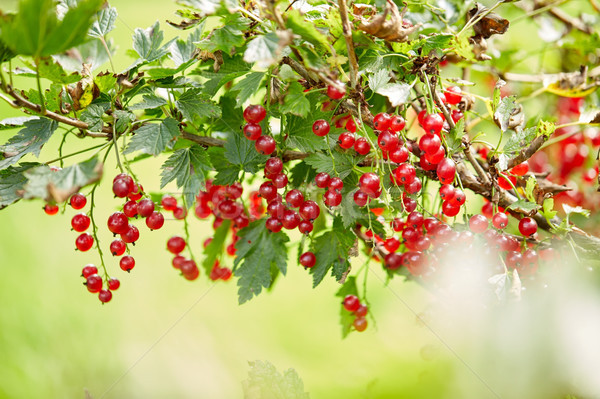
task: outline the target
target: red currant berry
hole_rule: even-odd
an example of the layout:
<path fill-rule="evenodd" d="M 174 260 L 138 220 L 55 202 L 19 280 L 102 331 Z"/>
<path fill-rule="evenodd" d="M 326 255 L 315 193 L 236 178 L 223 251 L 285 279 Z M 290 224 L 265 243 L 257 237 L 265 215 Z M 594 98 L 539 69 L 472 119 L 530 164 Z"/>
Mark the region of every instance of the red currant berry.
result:
<path fill-rule="evenodd" d="M 96 274 L 99 272 L 98 271 L 95 265 L 91 264 L 87 264 L 82 270 L 82 276 L 87 279 L 90 275 Z"/>
<path fill-rule="evenodd" d="M 89 227 L 91 222 L 89 217 L 85 214 L 81 213 L 73 216 L 71 223 L 73 230 L 77 231 L 78 232 L 82 232 L 86 231 Z"/>
<path fill-rule="evenodd" d="M 70 200 L 70 204 L 72 208 L 78 210 L 84 208 L 87 202 L 87 201 L 86 197 L 82 194 L 80 193 L 76 193 L 71 196 Z"/>
<path fill-rule="evenodd" d="M 507 227 L 508 223 L 508 216 L 503 212 L 498 212 L 492 216 L 492 223 L 494 227 L 500 230 L 502 230 Z"/>
<path fill-rule="evenodd" d="M 439 163 L 445 158 L 446 152 L 443 146 L 440 146 L 438 151 L 436 153 L 432 154 L 425 154 L 425 159 L 431 163 L 431 164 L 436 165 Z"/>
<path fill-rule="evenodd" d="M 155 206 L 154 202 L 150 199 L 144 199 L 139 202 L 137 207 L 137 211 L 140 216 L 145 218 L 146 217 L 150 216 L 154 211 L 155 210 Z"/>
<path fill-rule="evenodd" d="M 329 175 L 328 174 L 324 172 L 319 172 L 315 177 L 315 184 L 320 188 L 327 188 L 329 185 L 331 179 Z"/>
<path fill-rule="evenodd" d="M 299 209 L 299 213 L 302 219 L 310 221 L 314 220 L 318 217 L 320 213 L 320 209 L 317 203 L 311 200 L 307 200 L 301 205 Z"/>
<path fill-rule="evenodd" d="M 121 258 L 119 263 L 120 267 L 123 271 L 129 272 L 134 268 L 135 264 L 135 260 L 132 256 L 126 255 Z"/>
<path fill-rule="evenodd" d="M 293 189 L 288 192 L 285 197 L 286 201 L 290 207 L 294 208 L 298 208 L 304 201 L 304 197 L 301 191 L 296 189 Z"/>
<path fill-rule="evenodd" d="M 526 218 L 521 219 L 518 226 L 519 230 L 519 231 L 523 236 L 527 237 L 531 236 L 536 233 L 538 228 L 537 223 L 535 220 L 529 217 L 524 217 Z"/>
<path fill-rule="evenodd" d="M 264 107 L 260 105 L 250 105 L 243 110 L 243 116 L 246 122 L 253 123 L 260 123 L 266 116 L 266 111 Z"/>
<path fill-rule="evenodd" d="M 89 292 L 93 293 L 97 293 L 98 292 L 102 289 L 103 282 L 101 277 L 97 274 L 92 274 L 92 275 L 87 276 L 85 285 Z"/>
<path fill-rule="evenodd" d="M 93 236 L 88 233 L 83 233 L 76 238 L 76 242 L 75 243 L 78 250 L 83 252 L 87 251 L 92 248 L 93 244 L 94 244 L 94 240 Z"/>
<path fill-rule="evenodd" d="M 302 266 L 306 268 L 312 268 L 316 263 L 316 258 L 313 252 L 304 252 L 300 257 L 299 261 Z"/>
<path fill-rule="evenodd" d="M 294 229 L 298 226 L 301 221 L 300 217 L 298 213 L 292 210 L 285 210 L 281 219 L 282 226 L 286 229 L 290 230 Z"/>
<path fill-rule="evenodd" d="M 157 230 L 161 228 L 164 224 L 164 216 L 159 212 L 154 211 L 151 215 L 146 218 L 146 226 L 152 230 Z"/>
<path fill-rule="evenodd" d="M 353 199 L 357 206 L 361 207 L 365 206 L 368 202 L 369 200 L 369 196 L 365 193 L 359 190 L 354 193 Z"/>
<path fill-rule="evenodd" d="M 138 228 L 135 226 L 130 224 L 126 232 L 120 235 L 121 239 L 126 243 L 132 243 L 136 242 L 139 238 L 140 233 L 139 232 Z"/>
<path fill-rule="evenodd" d="M 458 110 L 455 109 L 451 111 L 451 117 L 454 123 L 456 124 L 458 121 L 464 117 L 464 114 Z"/>
<path fill-rule="evenodd" d="M 274 233 L 280 232 L 283 226 L 281 222 L 276 218 L 272 217 L 271 217 L 266 220 L 265 224 L 267 229 Z"/>
<path fill-rule="evenodd" d="M 433 113 L 435 114 L 431 114 L 424 116 L 422 124 L 424 129 L 428 133 L 439 135 L 442 129 L 444 122 L 442 116 L 437 113 Z"/>
<path fill-rule="evenodd" d="M 329 186 L 328 184 L 329 189 L 334 190 L 340 192 L 343 188 L 344 185 L 342 180 L 341 179 L 337 177 L 334 177 L 330 179 Z"/>
<path fill-rule="evenodd" d="M 455 206 L 461 206 L 465 203 L 466 199 L 466 197 L 463 191 L 455 187 L 454 192 L 454 196 L 450 199 L 446 200 L 451 203 Z"/>
<path fill-rule="evenodd" d="M 113 291 L 118 289 L 120 286 L 120 282 L 118 279 L 114 278 L 110 278 L 108 281 L 108 288 Z"/>
<path fill-rule="evenodd" d="M 379 176 L 376 174 L 371 172 L 367 172 L 360 177 L 359 182 L 360 190 L 372 198 L 376 198 L 381 191 L 381 186 Z"/>
<path fill-rule="evenodd" d="M 422 187 L 422 183 L 420 178 L 416 177 L 412 180 L 412 181 L 404 186 L 405 192 L 409 194 L 415 194 L 421 191 Z"/>
<path fill-rule="evenodd" d="M 505 259 L 507 268 L 510 270 L 518 268 L 520 268 L 523 262 L 523 258 L 521 253 L 516 251 L 508 251 Z"/>
<path fill-rule="evenodd" d="M 120 256 L 124 254 L 127 248 L 127 247 L 126 243 L 122 240 L 120 239 L 116 239 L 111 242 L 110 247 L 110 251 L 113 256 Z"/>
<path fill-rule="evenodd" d="M 172 196 L 168 195 L 164 195 L 161 200 L 161 204 L 163 208 L 164 209 L 168 211 L 174 211 L 177 206 L 177 199 Z"/>
<path fill-rule="evenodd" d="M 243 133 L 245 137 L 249 140 L 254 141 L 258 139 L 262 134 L 262 129 L 260 125 L 255 123 L 248 123 L 244 125 L 243 129 Z"/>
<path fill-rule="evenodd" d="M 436 135 L 427 133 L 428 134 L 423 135 L 419 141 L 419 148 L 427 154 L 431 154 L 432 155 L 438 152 L 441 146 L 441 142 L 440 138 Z"/>
<path fill-rule="evenodd" d="M 133 200 L 129 200 L 124 204 L 123 209 L 123 213 L 129 218 L 133 218 L 137 216 L 138 214 L 137 206 L 138 206 L 137 202 Z"/>
<path fill-rule="evenodd" d="M 248 217 L 244 214 L 242 214 L 237 217 L 233 219 L 234 225 L 237 229 L 241 229 L 248 226 L 249 225 L 249 221 Z"/>
<path fill-rule="evenodd" d="M 342 149 L 348 149 L 353 147 L 355 143 L 355 137 L 354 133 L 346 132 L 341 134 L 340 135 L 338 139 L 338 143 Z"/>
<path fill-rule="evenodd" d="M 399 143 L 398 137 L 397 135 L 386 130 L 381 132 L 378 137 L 378 145 L 382 150 L 390 152 L 394 150 L 398 147 Z"/>
<path fill-rule="evenodd" d="M 110 301 L 112 298 L 112 292 L 109 290 L 101 290 L 98 295 L 99 299 L 102 303 L 106 303 Z"/>
<path fill-rule="evenodd" d="M 326 120 L 320 119 L 316 121 L 315 121 L 312 126 L 312 130 L 314 134 L 321 137 L 325 136 L 329 133 L 330 129 L 330 125 L 329 124 Z"/>
<path fill-rule="evenodd" d="M 288 179 L 287 175 L 283 173 L 280 173 L 276 175 L 271 179 L 275 187 L 279 189 L 280 188 L 284 188 L 288 183 Z"/>
<path fill-rule="evenodd" d="M 397 181 L 404 185 L 409 184 L 416 178 L 416 169 L 412 164 L 408 163 L 403 163 L 398 166 L 393 172 Z"/>
<path fill-rule="evenodd" d="M 462 96 L 462 91 L 460 87 L 456 86 L 451 86 L 446 89 L 444 93 L 446 98 L 446 102 L 449 104 L 454 105 L 458 104 L 461 100 Z"/>
<path fill-rule="evenodd" d="M 387 239 L 386 239 L 384 243 L 384 246 L 386 250 L 390 252 L 394 252 L 397 251 L 400 245 L 400 241 L 395 237 L 391 237 Z"/>
<path fill-rule="evenodd" d="M 348 295 L 344 298 L 343 303 L 343 305 L 346 310 L 350 312 L 353 312 L 357 310 L 360 306 L 360 302 L 358 297 L 354 295 Z"/>
<path fill-rule="evenodd" d="M 272 182 L 263 182 L 259 188 L 259 192 L 262 197 L 268 202 L 269 202 L 277 196 L 277 189 L 273 184 Z"/>
<path fill-rule="evenodd" d="M 403 198 L 403 203 L 405 211 L 410 213 L 411 212 L 415 210 L 417 206 L 417 201 L 414 199 L 407 196 L 408 197 Z"/>
<path fill-rule="evenodd" d="M 371 147 L 367 140 L 366 139 L 361 137 L 356 140 L 354 144 L 354 148 L 357 153 L 361 155 L 366 155 L 370 152 L 371 148 Z"/>
<path fill-rule="evenodd" d="M 314 226 L 312 225 L 314 224 L 309 221 L 305 220 L 302 220 L 299 224 L 298 226 L 298 230 L 303 234 L 310 234 L 313 230 Z"/>
<path fill-rule="evenodd" d="M 129 222 L 127 217 L 124 213 L 120 212 L 116 212 L 109 216 L 107 223 L 109 231 L 115 234 L 122 234 L 126 232 L 128 228 Z"/>
<path fill-rule="evenodd" d="M 469 227 L 472 232 L 477 233 L 482 233 L 486 231 L 488 227 L 488 221 L 486 217 L 480 214 L 474 214 L 469 220 Z"/>
<path fill-rule="evenodd" d="M 268 204 L 267 209 L 267 213 L 272 217 L 277 219 L 281 219 L 285 210 L 285 207 L 282 202 L 278 199 L 274 199 Z"/>
<path fill-rule="evenodd" d="M 134 183 L 133 188 L 129 193 L 127 196 L 128 199 L 136 201 L 142 198 L 143 194 L 143 187 L 140 185 L 142 184 Z"/>
<path fill-rule="evenodd" d="M 56 205 L 52 204 L 46 204 L 44 207 L 44 212 L 48 215 L 54 215 L 58 213 L 59 209 L 60 208 Z"/>
<path fill-rule="evenodd" d="M 403 145 L 402 145 L 391 151 L 389 153 L 389 160 L 395 163 L 400 164 L 406 162 L 408 159 L 410 154 L 407 148 Z"/>
<path fill-rule="evenodd" d="M 264 168 L 265 174 L 278 174 L 282 172 L 283 170 L 283 163 L 281 159 L 277 157 L 272 157 L 267 160 Z"/>
<path fill-rule="evenodd" d="M 379 113 L 373 117 L 373 123 L 375 130 L 383 131 L 388 129 L 389 128 L 392 121 L 392 120 L 389 114 L 385 113 Z"/>
<path fill-rule="evenodd" d="M 502 188 L 506 190 L 511 190 L 513 189 L 513 185 L 516 185 L 516 177 L 509 175 L 505 173 L 500 173 L 500 175 L 498 178 L 498 185 Z"/>
<path fill-rule="evenodd" d="M 184 207 L 180 206 L 177 206 L 173 211 L 173 215 L 175 219 L 180 220 L 184 220 L 187 215 L 187 211 Z"/>
<path fill-rule="evenodd" d="M 444 158 L 438 163 L 437 168 L 437 175 L 441 184 L 451 184 L 454 180 L 455 175 L 456 171 L 456 166 L 453 160 L 449 158 Z"/>
<path fill-rule="evenodd" d="M 167 242 L 167 247 L 168 251 L 176 255 L 180 253 L 185 249 L 186 245 L 186 241 L 181 237 L 177 236 L 172 236 Z"/>
<path fill-rule="evenodd" d="M 276 143 L 274 139 L 272 137 L 268 136 L 260 136 L 256 141 L 255 143 L 255 147 L 258 152 L 263 155 L 269 155 L 273 153 L 275 151 L 276 147 Z"/>
<path fill-rule="evenodd" d="M 406 121 L 405 120 L 402 116 L 398 115 L 391 117 L 391 120 L 389 128 L 392 132 L 398 132 L 404 129 L 406 125 Z"/>
<path fill-rule="evenodd" d="M 393 251 L 385 256 L 384 261 L 385 265 L 388 269 L 393 270 L 399 269 L 402 265 L 402 255 Z"/>
<path fill-rule="evenodd" d="M 442 212 L 445 216 L 452 217 L 456 216 L 460 211 L 460 206 L 450 202 L 451 201 L 444 201 L 442 204 Z"/>
<path fill-rule="evenodd" d="M 323 200 L 326 206 L 333 207 L 340 205 L 342 200 L 342 195 L 338 192 L 331 189 L 327 190 L 323 196 Z"/>
<path fill-rule="evenodd" d="M 448 201 L 454 198 L 455 194 L 455 190 L 453 186 L 448 184 L 444 184 L 440 187 L 439 191 L 440 197 L 443 201 Z"/>
<path fill-rule="evenodd" d="M 362 304 L 361 304 L 357 310 L 353 313 L 359 318 L 363 318 L 367 315 L 368 311 L 368 307 L 366 305 Z"/>
<path fill-rule="evenodd" d="M 341 82 L 337 82 L 337 86 L 329 85 L 327 89 L 326 93 L 328 97 L 334 100 L 338 100 L 344 97 L 346 93 L 345 87 Z"/>
<path fill-rule="evenodd" d="M 526 161 L 519 164 L 517 165 L 510 170 L 514 175 L 521 176 L 525 175 L 529 170 L 529 166 L 527 162 Z"/>
<path fill-rule="evenodd" d="M 125 198 L 131 191 L 133 185 L 133 181 L 131 179 L 131 186 L 128 182 L 128 180 L 124 179 L 117 179 L 117 180 L 113 182 L 113 186 L 112 189 L 115 196 L 121 198 Z"/>
<path fill-rule="evenodd" d="M 405 227 L 405 223 L 399 218 L 395 218 L 390 221 L 390 225 L 395 232 L 399 232 L 403 230 Z"/>

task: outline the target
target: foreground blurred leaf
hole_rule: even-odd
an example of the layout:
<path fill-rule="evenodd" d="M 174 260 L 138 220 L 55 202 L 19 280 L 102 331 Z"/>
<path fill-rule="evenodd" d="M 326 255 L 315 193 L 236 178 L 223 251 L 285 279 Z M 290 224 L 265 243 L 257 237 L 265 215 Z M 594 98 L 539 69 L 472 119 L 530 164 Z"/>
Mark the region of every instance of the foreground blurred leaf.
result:
<path fill-rule="evenodd" d="M 281 375 L 270 362 L 255 361 L 249 363 L 250 367 L 249 378 L 243 382 L 244 399 L 309 399 L 309 394 L 304 392 L 304 386 L 302 381 L 295 370 L 290 368 Z"/>
<path fill-rule="evenodd" d="M 26 154 L 31 153 L 38 157 L 42 147 L 49 139 L 57 128 L 58 123 L 47 118 L 40 118 L 27 121 L 24 123 L 25 127 L 16 135 L 10 138 L 6 144 L 0 146 L 0 152 L 4 158 L 0 160 L 0 170 L 4 169 L 20 160 Z"/>

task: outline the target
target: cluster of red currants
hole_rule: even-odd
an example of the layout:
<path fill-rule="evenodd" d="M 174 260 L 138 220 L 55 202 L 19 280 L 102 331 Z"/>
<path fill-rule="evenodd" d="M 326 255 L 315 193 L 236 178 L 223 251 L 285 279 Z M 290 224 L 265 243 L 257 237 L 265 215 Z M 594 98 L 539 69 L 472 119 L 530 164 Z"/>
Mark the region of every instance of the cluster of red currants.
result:
<path fill-rule="evenodd" d="M 115 278 L 107 278 L 106 285 L 107 283 L 107 288 L 103 290 L 103 279 L 98 273 L 97 267 L 92 264 L 87 264 L 82 270 L 82 275 L 86 280 L 84 283 L 87 289 L 90 293 L 98 293 L 99 300 L 103 303 L 109 302 L 112 298 L 112 291 L 117 290 L 120 286 L 120 281 Z"/>
<path fill-rule="evenodd" d="M 172 236 L 167 242 L 167 250 L 171 253 L 175 255 L 172 261 L 172 265 L 175 269 L 179 270 L 184 278 L 191 281 L 196 280 L 200 273 L 199 269 L 196 263 L 193 259 L 188 259 L 181 255 L 187 244 L 184 238 L 177 236 Z"/>
<path fill-rule="evenodd" d="M 343 301 L 343 305 L 344 309 L 354 314 L 355 318 L 353 322 L 353 325 L 356 331 L 362 332 L 366 329 L 368 324 L 366 318 L 365 318 L 368 312 L 368 307 L 365 305 L 360 303 L 360 301 L 358 297 L 354 295 L 347 295 Z"/>

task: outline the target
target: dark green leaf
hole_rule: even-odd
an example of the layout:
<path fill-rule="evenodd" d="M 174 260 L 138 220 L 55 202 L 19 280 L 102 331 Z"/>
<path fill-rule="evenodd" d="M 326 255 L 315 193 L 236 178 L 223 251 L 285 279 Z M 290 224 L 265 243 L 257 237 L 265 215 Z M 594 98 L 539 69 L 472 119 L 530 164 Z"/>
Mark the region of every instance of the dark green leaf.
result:
<path fill-rule="evenodd" d="M 195 88 L 186 91 L 180 96 L 176 102 L 178 108 L 187 120 L 192 121 L 196 118 L 215 117 L 213 118 L 220 117 L 221 111 L 217 104 L 216 104 L 206 95 L 199 89 Z"/>
<path fill-rule="evenodd" d="M 0 146 L 0 152 L 5 159 L 0 160 L 0 170 L 4 169 L 20 160 L 26 154 L 31 153 L 38 157 L 42 147 L 50 138 L 58 126 L 57 122 L 51 120 L 47 118 L 31 119 L 24 123 L 25 128 L 20 130 L 18 134 L 10 138 L 6 144 Z"/>
<path fill-rule="evenodd" d="M 146 29 L 136 28 L 133 37 L 133 48 L 137 53 L 141 59 L 150 62 L 161 58 L 169 53 L 169 47 L 175 39 L 173 39 L 163 45 L 164 34 L 160 29 L 158 20 L 154 25 Z"/>
<path fill-rule="evenodd" d="M 191 147 L 183 148 L 176 151 L 166 160 L 162 167 L 161 178 L 161 189 L 175 179 L 178 188 L 182 188 L 186 199 L 186 203 L 189 207 L 193 204 L 195 195 L 201 190 L 205 188 L 206 175 L 205 172 L 212 169 L 208 155 L 206 150 L 198 145 L 192 145 Z"/>
<path fill-rule="evenodd" d="M 210 275 L 216 260 L 224 253 L 225 247 L 226 238 L 230 228 L 231 220 L 224 219 L 222 224 L 216 229 L 212 237 L 212 240 L 209 244 L 204 250 L 204 254 L 205 256 L 202 262 L 202 266 L 204 269 L 207 276 Z"/>
<path fill-rule="evenodd" d="M 251 72 L 233 86 L 231 90 L 238 93 L 236 99 L 238 107 L 243 105 L 250 97 L 256 94 L 259 89 L 264 78 L 265 74 L 264 72 Z"/>
<path fill-rule="evenodd" d="M 79 74 L 75 72 L 69 74 L 64 70 L 62 66 L 51 58 L 43 58 L 38 64 L 40 78 L 44 78 L 56 83 L 64 84 L 68 84 L 77 82 L 82 78 Z"/>
<path fill-rule="evenodd" d="M 116 8 L 112 7 L 106 7 L 98 12 L 96 15 L 96 20 L 92 25 L 88 33 L 91 37 L 103 38 L 107 34 L 114 29 L 116 20 L 118 15 Z"/>
<path fill-rule="evenodd" d="M 287 123 L 285 125 L 285 133 L 288 135 L 287 144 L 290 148 L 295 148 L 301 151 L 312 153 L 321 150 L 327 149 L 327 139 L 316 135 L 312 131 L 313 118 L 308 118 L 306 119 L 294 116 L 287 116 L 286 119 Z"/>
<path fill-rule="evenodd" d="M 161 97 L 154 95 L 143 95 L 142 97 L 143 101 L 135 104 L 128 107 L 131 111 L 132 110 L 153 109 L 161 107 L 167 104 L 167 100 Z"/>
<path fill-rule="evenodd" d="M 304 162 L 299 162 L 291 168 L 289 174 L 289 185 L 293 188 L 297 188 L 304 184 L 313 180 L 316 174 L 314 169 Z"/>
<path fill-rule="evenodd" d="M 192 32 L 191 32 L 186 41 L 180 40 L 176 41 L 171 44 L 171 51 L 168 57 L 174 62 L 177 67 L 193 59 L 196 48 L 195 42 L 196 42 L 200 39 L 201 33 L 204 25 L 204 21 L 203 23 Z"/>
<path fill-rule="evenodd" d="M 333 268 L 333 273 L 339 282 L 343 274 L 349 266 L 348 257 L 348 253 L 350 249 L 354 244 L 355 236 L 351 231 L 345 228 L 340 217 L 336 217 L 333 222 L 332 229 L 315 238 L 315 248 L 316 264 L 311 270 L 313 277 L 313 287 L 319 285 L 329 270 Z"/>
<path fill-rule="evenodd" d="M 81 113 L 80 118 L 82 121 L 88 124 L 88 130 L 95 132 L 101 132 L 103 127 L 104 120 L 103 119 L 103 115 L 106 109 L 106 108 L 100 105 L 96 104 L 91 104 Z"/>
<path fill-rule="evenodd" d="M 449 154 L 453 154 L 460 151 L 462 147 L 462 138 L 465 134 L 464 125 L 464 118 L 461 118 L 456 124 L 455 126 L 446 137 L 446 142 L 448 146 L 448 150 Z"/>
<path fill-rule="evenodd" d="M 310 110 L 310 103 L 306 96 L 305 97 L 304 88 L 300 83 L 296 82 L 292 82 L 288 88 L 287 93 L 285 97 L 284 103 L 280 107 L 280 111 L 283 113 L 292 114 L 296 115 L 300 117 L 306 117 Z"/>
<path fill-rule="evenodd" d="M 227 168 L 227 167 L 220 169 L 216 166 L 217 172 L 213 183 L 217 185 L 230 185 L 234 183 L 239 181 L 239 173 L 240 173 L 239 169 L 233 168 Z"/>
<path fill-rule="evenodd" d="M 260 293 L 262 289 L 270 287 L 272 280 L 271 267 L 276 266 L 282 274 L 286 274 L 287 256 L 287 249 L 285 243 L 290 240 L 285 233 L 273 233 L 266 229 L 264 218 L 251 223 L 248 227 L 237 232 L 240 239 L 236 244 L 237 257 L 234 263 L 235 269 L 235 275 L 239 277 L 238 284 L 239 304 L 244 303 Z"/>
<path fill-rule="evenodd" d="M 253 142 L 246 139 L 239 133 L 235 133 L 230 135 L 224 146 L 225 150 L 224 156 L 230 163 L 239 167 L 239 170 L 243 170 L 247 172 L 254 173 L 259 170 L 259 165 L 266 162 L 267 157 L 258 153 L 255 148 Z"/>
<path fill-rule="evenodd" d="M 356 276 L 349 276 L 346 281 L 338 291 L 335 295 L 340 298 L 340 322 L 342 329 L 342 337 L 345 338 L 349 334 L 352 329 L 353 323 L 356 316 L 344 308 L 343 303 L 344 298 L 348 295 L 354 295 L 358 297 L 358 291 L 356 283 Z"/>
<path fill-rule="evenodd" d="M 138 151 L 156 156 L 163 152 L 167 148 L 172 148 L 176 140 L 180 133 L 177 121 L 172 118 L 167 118 L 159 123 L 153 123 L 145 125 L 136 130 L 134 135 L 125 152 L 126 154 Z"/>
<path fill-rule="evenodd" d="M 353 157 L 337 152 L 333 152 L 332 155 L 321 153 L 315 153 L 306 158 L 305 162 L 312 166 L 318 173 L 325 172 L 333 176 L 337 176 L 343 179 L 351 173 L 356 161 Z"/>
<path fill-rule="evenodd" d="M 4 208 L 20 199 L 22 197 L 17 193 L 24 190 L 24 186 L 28 179 L 24 176 L 24 172 L 38 165 L 37 163 L 22 163 L 15 167 L 11 166 L 6 169 L 0 171 L 0 209 Z"/>
<path fill-rule="evenodd" d="M 132 122 L 136 120 L 135 116 L 132 112 L 123 110 L 117 110 L 113 113 L 113 117 L 116 118 L 115 127 L 116 132 L 119 134 L 123 133 L 128 130 Z"/>

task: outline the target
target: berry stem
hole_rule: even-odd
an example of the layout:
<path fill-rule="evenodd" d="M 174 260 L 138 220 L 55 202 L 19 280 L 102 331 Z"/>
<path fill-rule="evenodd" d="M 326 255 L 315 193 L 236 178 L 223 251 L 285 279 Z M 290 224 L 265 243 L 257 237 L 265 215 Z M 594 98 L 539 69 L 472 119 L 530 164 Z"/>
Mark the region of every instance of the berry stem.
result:
<path fill-rule="evenodd" d="M 58 161 L 61 161 L 64 159 L 77 155 L 96 149 L 100 149 L 99 151 L 111 145 L 111 143 L 104 143 L 106 144 L 102 144 L 94 146 L 72 153 L 62 156 L 59 157 L 46 162 L 44 163 L 47 165 L 51 164 Z M 61 163 L 61 168 L 62 166 L 62 162 Z"/>
<path fill-rule="evenodd" d="M 39 59 L 35 59 L 36 69 L 36 78 L 37 86 L 40 98 L 40 114 L 45 115 L 46 111 L 46 109 L 43 92 L 42 90 L 40 77 L 39 70 Z"/>
<path fill-rule="evenodd" d="M 120 159 L 119 150 L 117 142 L 116 126 L 117 120 L 114 110 L 113 111 L 113 118 L 112 135 L 112 139 L 114 146 L 117 164 L 119 168 L 121 173 L 124 173 L 124 169 L 121 163 Z"/>
<path fill-rule="evenodd" d="M 192 250 L 192 246 L 190 240 L 189 228 L 187 218 L 187 214 L 183 219 L 184 227 L 185 239 L 187 244 L 187 248 L 191 259 L 195 262 L 195 258 Z M 186 198 L 184 193 L 183 195 L 181 196 L 184 209 L 188 209 Z"/>
<path fill-rule="evenodd" d="M 103 255 L 97 233 L 98 228 L 94 218 L 95 198 L 95 192 L 100 183 L 96 183 L 90 193 L 90 209 L 89 213 L 92 226 L 92 236 L 94 237 L 95 245 L 98 251 L 99 256 L 101 265 L 103 269 L 104 274 L 104 278 L 108 284 L 109 275 L 106 268 L 104 261 Z"/>

